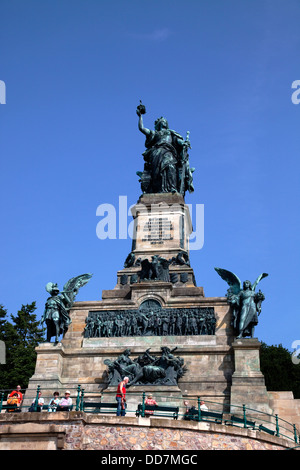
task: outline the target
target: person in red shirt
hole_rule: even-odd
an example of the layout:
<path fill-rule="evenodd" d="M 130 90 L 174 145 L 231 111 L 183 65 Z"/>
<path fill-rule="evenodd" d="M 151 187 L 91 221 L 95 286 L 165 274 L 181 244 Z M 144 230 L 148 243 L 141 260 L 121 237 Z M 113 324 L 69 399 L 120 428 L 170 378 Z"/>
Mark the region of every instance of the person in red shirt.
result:
<path fill-rule="evenodd" d="M 125 416 L 126 402 L 126 386 L 129 381 L 129 377 L 124 377 L 124 379 L 118 384 L 116 398 L 117 402 L 117 416 Z"/>
<path fill-rule="evenodd" d="M 19 385 L 17 385 L 16 390 L 13 390 L 8 396 L 8 398 L 13 397 L 16 393 L 18 397 L 18 406 L 21 406 L 23 399 L 23 394 L 21 392 L 21 386 Z"/>
<path fill-rule="evenodd" d="M 158 405 L 156 401 L 153 397 L 152 393 L 149 393 L 146 398 L 145 403 L 147 405 Z M 152 410 L 148 410 L 145 412 L 145 416 L 147 416 L 152 415 L 154 411 Z"/>

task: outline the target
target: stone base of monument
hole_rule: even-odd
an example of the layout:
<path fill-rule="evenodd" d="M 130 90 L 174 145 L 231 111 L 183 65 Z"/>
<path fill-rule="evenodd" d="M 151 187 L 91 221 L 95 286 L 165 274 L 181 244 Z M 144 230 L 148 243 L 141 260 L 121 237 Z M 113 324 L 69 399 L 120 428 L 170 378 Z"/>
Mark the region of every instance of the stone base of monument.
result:
<path fill-rule="evenodd" d="M 60 343 L 41 343 L 37 349 L 37 358 L 35 374 L 30 379 L 27 394 L 31 397 L 35 396 L 37 385 L 40 385 L 46 403 L 57 389 L 63 394 L 66 389 L 71 389 L 71 395 L 75 398 L 78 384 L 84 389 L 84 397 L 89 400 L 115 402 L 116 386 L 109 386 L 107 371 L 105 360 L 115 361 L 125 349 L 131 349 L 130 358 L 134 360 L 150 348 L 150 355 L 160 356 L 162 347 L 168 347 L 171 351 L 176 347 L 174 354 L 183 358 L 187 370 L 184 376 L 180 378 L 177 385 L 149 385 L 141 384 L 128 387 L 128 397 L 131 411 L 136 411 L 137 404 L 141 402 L 143 393 L 151 392 L 156 400 L 161 404 L 165 403 L 171 406 L 183 406 L 184 400 L 189 400 L 190 405 L 197 405 L 197 396 L 207 400 L 219 403 L 221 407 L 230 403 L 230 385 L 233 368 L 232 348 L 227 343 L 227 338 L 221 324 L 217 335 L 161 336 L 146 336 L 111 338 L 81 338 L 80 343 L 64 340 Z M 76 321 L 76 315 L 74 311 L 74 320 L 73 329 Z M 221 307 L 217 308 L 221 315 Z"/>
<path fill-rule="evenodd" d="M 259 352 L 261 344 L 257 338 L 244 338 L 240 339 L 236 339 L 232 344 L 234 355 L 235 370 L 232 376 L 231 395 L 231 404 L 246 404 L 247 408 L 257 410 L 266 413 L 271 414 L 272 410 L 269 405 L 270 401 L 270 397 L 265 386 L 265 380 L 260 368 L 260 361 Z M 241 413 L 241 409 L 231 406 L 231 412 L 234 413 L 238 412 Z M 251 411 L 247 411 L 247 414 L 251 414 Z"/>

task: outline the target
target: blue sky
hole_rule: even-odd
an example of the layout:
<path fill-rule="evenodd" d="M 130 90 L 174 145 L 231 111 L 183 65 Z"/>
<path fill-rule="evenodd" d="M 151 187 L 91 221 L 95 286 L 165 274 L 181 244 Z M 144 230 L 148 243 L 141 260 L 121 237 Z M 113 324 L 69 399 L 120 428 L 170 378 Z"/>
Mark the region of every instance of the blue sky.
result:
<path fill-rule="evenodd" d="M 190 162 L 196 169 L 194 176 L 195 193 L 186 195 L 186 202 L 192 205 L 205 204 L 204 247 L 190 254 L 198 286 L 203 286 L 206 297 L 224 296 L 228 287 L 213 269 L 215 265 L 235 272 L 241 279 L 254 281 L 262 271 L 270 275 L 259 284 L 266 297 L 254 336 L 269 344 L 282 344 L 290 350 L 293 341 L 300 340 L 300 317 L 297 299 L 299 288 L 299 194 L 300 106 L 292 103 L 292 81 L 300 79 L 300 5 L 298 0 L 165 0 L 155 1 L 117 0 L 109 2 L 98 0 L 1 0 L 0 79 L 6 83 L 6 105 L 0 105 L 0 206 L 1 220 L 0 243 L 0 302 L 13 314 L 24 304 L 36 301 L 38 319 L 42 315 L 47 295 L 46 282 L 57 282 L 60 288 L 72 276 L 91 271 L 94 277 L 79 293 L 77 300 L 101 300 L 102 290 L 115 288 L 116 276 L 131 248 L 131 240 L 99 240 L 96 235 L 97 207 L 105 203 L 118 207 L 119 196 L 127 196 L 128 205 L 134 205 L 141 193 L 136 173 L 143 165 L 144 138 L 138 130 L 135 110 L 141 98 L 146 106 L 145 125 L 152 129 L 154 120 L 162 115 L 168 119 L 170 127 L 183 135 L 189 130 L 191 143 Z"/>

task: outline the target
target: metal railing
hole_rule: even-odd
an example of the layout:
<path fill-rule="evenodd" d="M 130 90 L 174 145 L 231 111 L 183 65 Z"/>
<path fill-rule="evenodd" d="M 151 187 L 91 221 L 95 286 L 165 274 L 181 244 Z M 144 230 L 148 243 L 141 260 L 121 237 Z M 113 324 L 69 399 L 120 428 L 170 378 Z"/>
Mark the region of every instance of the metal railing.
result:
<path fill-rule="evenodd" d="M 53 398 L 53 391 L 50 395 L 50 389 L 49 391 L 49 395 L 44 395 L 45 391 L 49 390 L 43 387 L 43 394 L 40 385 L 37 385 L 36 391 L 32 390 L 20 390 L 22 394 L 22 399 L 16 405 L 8 403 L 8 399 L 11 394 L 11 390 L 4 389 L 0 390 L 0 413 L 4 411 L 19 412 L 35 411 L 36 412 L 44 410 L 52 411 L 56 411 L 56 407 L 51 407 L 50 402 Z M 80 393 L 81 389 L 80 385 L 75 388 L 69 388 L 70 394 L 71 399 L 72 397 L 72 404 L 69 408 L 80 410 Z M 60 395 L 62 390 L 65 391 L 65 388 L 58 388 L 54 390 L 56 390 Z M 63 400 L 63 396 L 60 396 L 59 401 Z M 75 403 L 73 402 L 75 399 Z"/>
<path fill-rule="evenodd" d="M 162 395 L 160 391 L 156 400 L 160 409 L 173 407 L 179 409 L 176 418 L 200 422 L 214 422 L 229 426 L 241 427 L 247 429 L 252 429 L 289 440 L 298 445 L 300 441 L 299 431 L 296 425 L 282 419 L 276 414 L 269 414 L 259 410 L 250 408 L 245 405 L 237 405 L 215 402 L 205 399 L 205 404 L 208 409 L 203 409 L 201 397 L 196 395 L 183 398 L 178 398 Z M 100 413 L 116 414 L 115 394 L 107 392 L 87 392 L 80 384 L 74 388 L 69 388 L 72 400 L 72 410 Z M 55 408 L 50 408 L 49 404 L 53 396 L 53 388 L 50 395 L 43 396 L 43 401 L 41 406 L 40 399 L 41 388 L 38 384 L 36 391 L 27 389 L 23 396 L 23 401 L 15 406 L 6 403 L 11 390 L 0 390 L 0 412 L 55 411 Z M 141 418 L 146 415 L 146 392 L 134 393 L 127 390 L 126 414 L 131 413 L 138 416 L 138 404 Z M 172 417 L 170 410 L 160 416 Z M 44 386 L 43 394 L 48 391 Z M 156 416 L 155 407 L 154 412 L 151 416 Z M 86 409 L 90 402 L 90 409 Z M 61 388 L 56 391 L 66 390 Z"/>

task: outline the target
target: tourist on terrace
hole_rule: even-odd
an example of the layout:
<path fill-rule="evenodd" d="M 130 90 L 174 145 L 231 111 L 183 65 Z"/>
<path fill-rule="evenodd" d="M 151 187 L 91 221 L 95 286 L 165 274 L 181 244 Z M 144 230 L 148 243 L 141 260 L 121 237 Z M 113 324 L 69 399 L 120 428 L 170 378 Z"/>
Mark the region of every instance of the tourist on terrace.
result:
<path fill-rule="evenodd" d="M 70 411 L 72 406 L 72 399 L 70 396 L 70 392 L 68 389 L 65 393 L 65 397 L 60 400 L 58 405 L 57 407 L 57 411 Z"/>
<path fill-rule="evenodd" d="M 129 381 L 129 377 L 124 377 L 124 379 L 118 384 L 116 398 L 117 402 L 117 416 L 125 416 L 126 412 L 126 386 Z"/>

